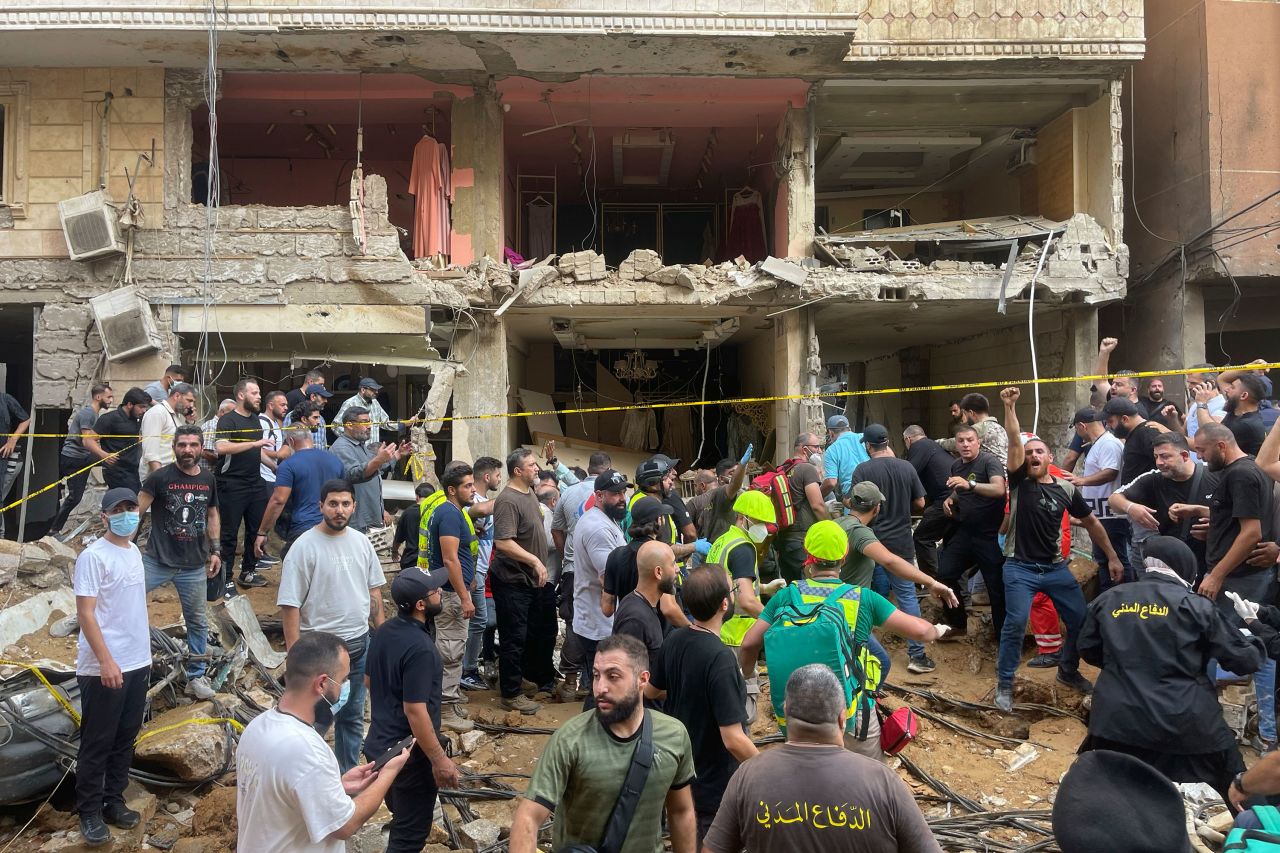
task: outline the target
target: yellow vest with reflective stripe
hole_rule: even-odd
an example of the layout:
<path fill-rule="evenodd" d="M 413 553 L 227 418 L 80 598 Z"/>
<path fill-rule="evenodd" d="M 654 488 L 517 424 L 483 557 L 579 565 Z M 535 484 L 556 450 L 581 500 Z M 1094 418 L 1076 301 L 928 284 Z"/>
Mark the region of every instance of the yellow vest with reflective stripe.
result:
<path fill-rule="evenodd" d="M 629 531 L 632 524 L 631 515 L 631 511 L 635 503 L 640 499 L 644 497 L 654 497 L 642 492 L 637 489 L 628 500 L 627 507 L 627 516 L 624 527 L 624 535 L 627 541 L 631 541 L 631 537 Z M 669 533 L 669 544 L 673 545 L 677 543 L 677 537 L 674 523 L 672 521 L 672 516 L 666 516 L 667 525 Z"/>
<path fill-rule="evenodd" d="M 429 571 L 430 555 L 428 528 L 430 520 L 435 510 L 447 501 L 447 496 L 444 490 L 440 489 L 423 499 L 420 505 L 420 510 L 418 567 L 424 571 Z M 470 549 L 473 560 L 479 555 L 479 544 L 476 534 L 473 520 L 467 511 L 463 510 L 462 513 L 471 535 Z"/>
<path fill-rule="evenodd" d="M 754 543 L 740 527 L 733 525 L 714 542 L 706 558 L 707 563 L 721 565 L 725 570 L 731 592 L 731 603 L 734 599 L 732 594 L 735 587 L 735 581 L 729 568 L 728 558 L 733 549 L 742 546 L 749 547 L 752 555 L 753 571 L 758 572 L 757 553 Z M 722 625 L 721 638 L 726 645 L 737 647 L 756 619 L 743 613 L 727 618 Z M 753 587 L 759 595 L 758 578 L 753 581 Z"/>

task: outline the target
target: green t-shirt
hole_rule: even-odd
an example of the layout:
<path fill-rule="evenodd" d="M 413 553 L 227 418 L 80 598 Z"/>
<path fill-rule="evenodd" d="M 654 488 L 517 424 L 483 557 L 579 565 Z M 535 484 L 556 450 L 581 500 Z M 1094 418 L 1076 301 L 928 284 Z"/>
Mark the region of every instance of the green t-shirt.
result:
<path fill-rule="evenodd" d="M 855 642 L 865 644 L 873 628 L 881 625 L 898 609 L 885 598 L 868 587 L 863 587 L 857 591 L 861 598 L 858 602 L 856 624 L 851 625 Z M 816 587 L 826 588 L 828 595 L 831 590 L 847 581 L 835 578 L 819 578 L 802 581 L 798 584 L 789 585 L 769 600 L 759 618 L 771 624 L 776 621 L 778 609 L 798 594 L 810 592 L 807 588 Z M 855 602 L 846 600 L 855 591 L 851 590 L 841 602 L 847 617 Z"/>
<path fill-rule="evenodd" d="M 633 755 L 639 731 L 630 740 L 619 740 L 599 721 L 595 711 L 587 711 L 571 719 L 550 737 L 523 796 L 553 811 L 553 850 L 572 844 L 598 845 L 602 840 L 607 819 L 618 796 Z M 663 850 L 661 816 L 668 792 L 690 784 L 695 776 L 691 743 L 684 725 L 673 717 L 651 710 L 655 759 L 621 853 L 659 853 Z"/>
<path fill-rule="evenodd" d="M 850 547 L 845 563 L 841 569 L 840 576 L 842 581 L 858 587 L 870 587 L 873 579 L 875 561 L 861 553 L 866 547 L 879 541 L 873 530 L 852 516 L 843 516 L 836 521 L 845 531 L 848 537 Z"/>

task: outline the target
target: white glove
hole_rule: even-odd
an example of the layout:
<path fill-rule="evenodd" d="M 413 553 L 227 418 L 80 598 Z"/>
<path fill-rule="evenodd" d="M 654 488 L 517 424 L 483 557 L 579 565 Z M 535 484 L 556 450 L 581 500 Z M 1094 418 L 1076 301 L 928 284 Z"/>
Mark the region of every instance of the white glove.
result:
<path fill-rule="evenodd" d="M 769 594 L 771 595 L 776 593 L 786 585 L 786 580 L 783 578 L 778 578 L 761 586 L 761 593 Z"/>
<path fill-rule="evenodd" d="M 1243 599 L 1236 592 L 1226 591 L 1224 594 L 1230 599 L 1236 612 L 1245 623 L 1258 619 L 1259 605 L 1250 601 Z"/>
<path fill-rule="evenodd" d="M 756 721 L 758 698 L 760 691 L 757 677 L 746 680 L 746 697 L 745 708 L 748 726 L 752 724 Z"/>
<path fill-rule="evenodd" d="M 934 627 L 937 634 L 935 641 L 941 640 L 948 632 L 952 630 L 951 626 L 941 623 L 935 623 L 933 627 Z"/>

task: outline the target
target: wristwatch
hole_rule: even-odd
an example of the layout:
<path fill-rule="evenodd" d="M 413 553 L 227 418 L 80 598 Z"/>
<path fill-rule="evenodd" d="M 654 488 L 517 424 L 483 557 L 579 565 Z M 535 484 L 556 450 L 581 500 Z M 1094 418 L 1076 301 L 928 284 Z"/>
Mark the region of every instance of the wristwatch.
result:
<path fill-rule="evenodd" d="M 1239 771 L 1233 778 L 1231 782 L 1231 787 L 1235 788 L 1240 794 L 1247 797 L 1252 795 L 1243 787 L 1243 778 L 1246 771 Z"/>

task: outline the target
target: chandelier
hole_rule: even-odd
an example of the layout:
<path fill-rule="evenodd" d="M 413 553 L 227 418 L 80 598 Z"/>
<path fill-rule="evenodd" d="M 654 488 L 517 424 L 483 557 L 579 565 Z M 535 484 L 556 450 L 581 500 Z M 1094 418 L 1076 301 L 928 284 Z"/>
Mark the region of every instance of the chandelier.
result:
<path fill-rule="evenodd" d="M 623 358 L 614 362 L 613 371 L 617 379 L 625 381 L 651 380 L 657 377 L 658 363 L 647 358 L 645 353 L 637 347 L 625 354 Z M 638 330 L 635 334 L 638 343 Z"/>

